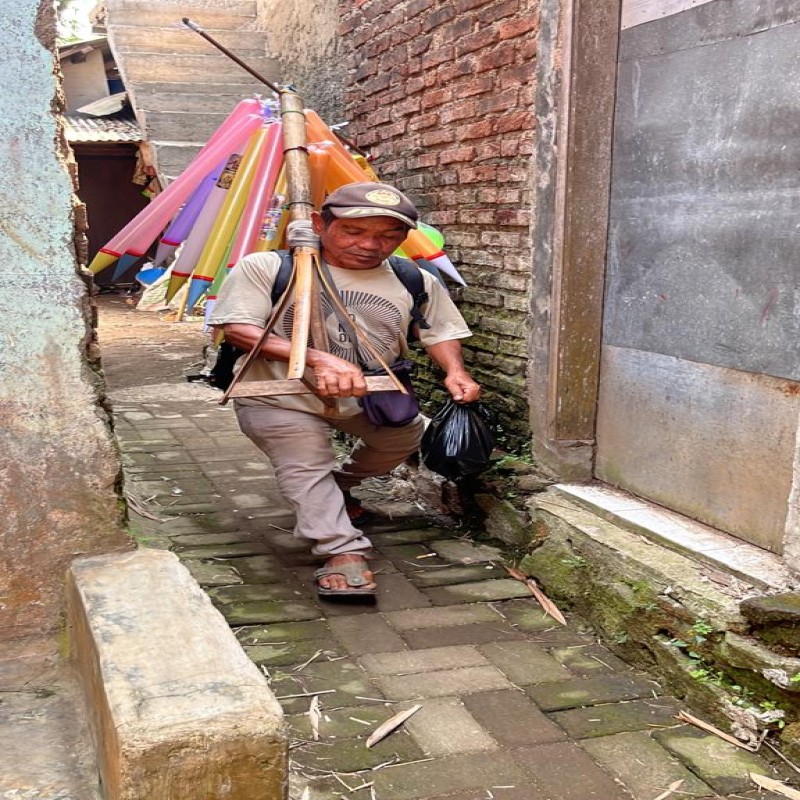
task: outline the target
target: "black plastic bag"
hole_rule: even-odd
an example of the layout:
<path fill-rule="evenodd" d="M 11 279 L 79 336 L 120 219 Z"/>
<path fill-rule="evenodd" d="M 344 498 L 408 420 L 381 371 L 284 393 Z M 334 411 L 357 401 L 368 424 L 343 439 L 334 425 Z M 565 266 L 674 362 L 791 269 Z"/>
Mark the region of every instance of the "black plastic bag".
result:
<path fill-rule="evenodd" d="M 489 412 L 479 403 L 459 404 L 449 400 L 432 419 L 424 434 L 421 445 L 422 460 L 426 467 L 450 480 L 454 480 L 476 474 L 488 466 L 494 446 L 494 438 L 491 428 Z"/>

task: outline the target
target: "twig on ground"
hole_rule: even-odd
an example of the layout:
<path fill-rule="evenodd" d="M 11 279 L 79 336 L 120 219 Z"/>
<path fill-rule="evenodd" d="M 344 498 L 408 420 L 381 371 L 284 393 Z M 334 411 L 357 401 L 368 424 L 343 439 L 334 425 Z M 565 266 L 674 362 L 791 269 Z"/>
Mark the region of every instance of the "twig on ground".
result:
<path fill-rule="evenodd" d="M 665 800 L 671 795 L 677 793 L 680 788 L 684 783 L 684 779 L 681 779 L 670 784 L 665 791 L 658 795 L 654 800 Z"/>
<path fill-rule="evenodd" d="M 717 728 L 709 723 L 703 721 L 684 711 L 676 715 L 676 719 L 695 726 L 715 735 L 724 740 L 736 746 L 754 753 L 757 748 L 743 742 Z"/>
<path fill-rule="evenodd" d="M 768 741 L 764 738 L 763 743 L 796 772 L 800 773 L 800 768 L 785 756 L 781 751 Z"/>
<path fill-rule="evenodd" d="M 398 713 L 380 725 L 375 730 L 368 738 L 366 742 L 366 747 L 370 748 L 388 736 L 414 714 L 422 708 L 421 704 L 417 704 L 412 707 Z"/>
<path fill-rule="evenodd" d="M 800 800 L 800 791 L 789 786 L 780 781 L 751 772 L 749 775 L 752 781 L 759 787 L 783 796 L 792 800 Z"/>
<path fill-rule="evenodd" d="M 556 605 L 547 596 L 541 589 L 533 578 L 525 575 L 517 569 L 504 564 L 503 566 L 509 575 L 524 583 L 547 615 L 552 617 L 560 623 L 565 626 L 567 625 L 566 619 Z"/>
<path fill-rule="evenodd" d="M 305 692 L 296 694 L 284 695 L 275 697 L 277 700 L 290 699 L 304 697 L 311 697 L 317 695 L 322 695 L 327 694 L 334 693 L 338 690 L 333 689 L 331 690 L 325 690 L 314 692 Z"/>
<path fill-rule="evenodd" d="M 321 716 L 320 711 L 319 696 L 315 695 L 311 700 L 309 707 L 308 714 L 312 733 L 312 737 L 315 742 L 319 741 L 319 728 Z"/>
<path fill-rule="evenodd" d="M 320 656 L 324 651 L 321 649 L 317 651 L 312 656 L 300 665 L 294 668 L 293 667 L 293 672 L 298 672 L 302 670 L 310 664 Z"/>

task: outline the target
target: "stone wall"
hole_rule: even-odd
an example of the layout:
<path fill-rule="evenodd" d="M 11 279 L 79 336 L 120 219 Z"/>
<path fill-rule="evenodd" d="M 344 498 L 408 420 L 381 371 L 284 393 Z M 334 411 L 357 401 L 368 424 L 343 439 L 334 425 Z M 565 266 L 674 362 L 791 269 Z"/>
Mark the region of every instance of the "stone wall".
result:
<path fill-rule="evenodd" d="M 445 4 L 429 0 L 364 0 L 355 3 L 341 0 L 339 31 L 347 58 L 346 115 L 353 122 L 348 134 L 372 153 L 379 176 L 407 192 L 421 208 L 425 220 L 444 231 L 447 251 L 470 285 L 459 293 L 459 306 L 475 332 L 466 349 L 469 368 L 485 388 L 487 400 L 499 416 L 506 444 L 520 443 L 529 437 L 525 376 L 527 351 L 525 339 L 531 266 L 531 157 L 534 133 L 533 97 L 538 16 L 536 0 L 458 0 Z"/>
<path fill-rule="evenodd" d="M 124 548 L 128 541 L 120 530 L 116 480 L 119 467 L 106 413 L 99 400 L 103 381 L 89 363 L 95 355 L 88 290 L 76 266 L 73 182 L 67 165 L 68 151 L 54 111 L 62 107 L 54 53 L 55 20 L 51 2 L 35 0 L 0 0 L 0 24 L 8 55 L 0 64 L 0 157 L 5 167 L 0 199 L 5 214 L 0 239 L 0 255 L 5 283 L 0 298 L 0 502 L 4 514 L 0 528 L 0 641 L 50 634 L 57 629 L 64 608 L 64 573 L 73 556 Z"/>

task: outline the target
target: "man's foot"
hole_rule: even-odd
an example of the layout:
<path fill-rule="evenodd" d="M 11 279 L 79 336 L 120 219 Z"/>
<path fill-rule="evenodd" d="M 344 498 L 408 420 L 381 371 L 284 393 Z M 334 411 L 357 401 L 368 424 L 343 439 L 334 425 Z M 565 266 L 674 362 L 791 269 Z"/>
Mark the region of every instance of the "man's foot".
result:
<path fill-rule="evenodd" d="M 356 554 L 345 554 L 334 556 L 327 560 L 324 567 L 315 571 L 319 595 L 328 597 L 337 596 L 347 597 L 356 596 L 374 596 L 376 588 L 373 574 L 368 568 L 367 560 L 364 556 Z"/>

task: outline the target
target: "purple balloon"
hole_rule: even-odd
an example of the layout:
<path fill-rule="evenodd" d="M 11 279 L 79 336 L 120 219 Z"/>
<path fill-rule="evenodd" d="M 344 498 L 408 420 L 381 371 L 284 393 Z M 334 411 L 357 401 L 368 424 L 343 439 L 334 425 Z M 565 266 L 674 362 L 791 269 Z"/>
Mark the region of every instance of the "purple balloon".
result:
<path fill-rule="evenodd" d="M 203 179 L 182 208 L 161 238 L 163 244 L 177 246 L 183 242 L 195 223 L 214 185 L 217 181 L 227 161 L 227 159 Z"/>

